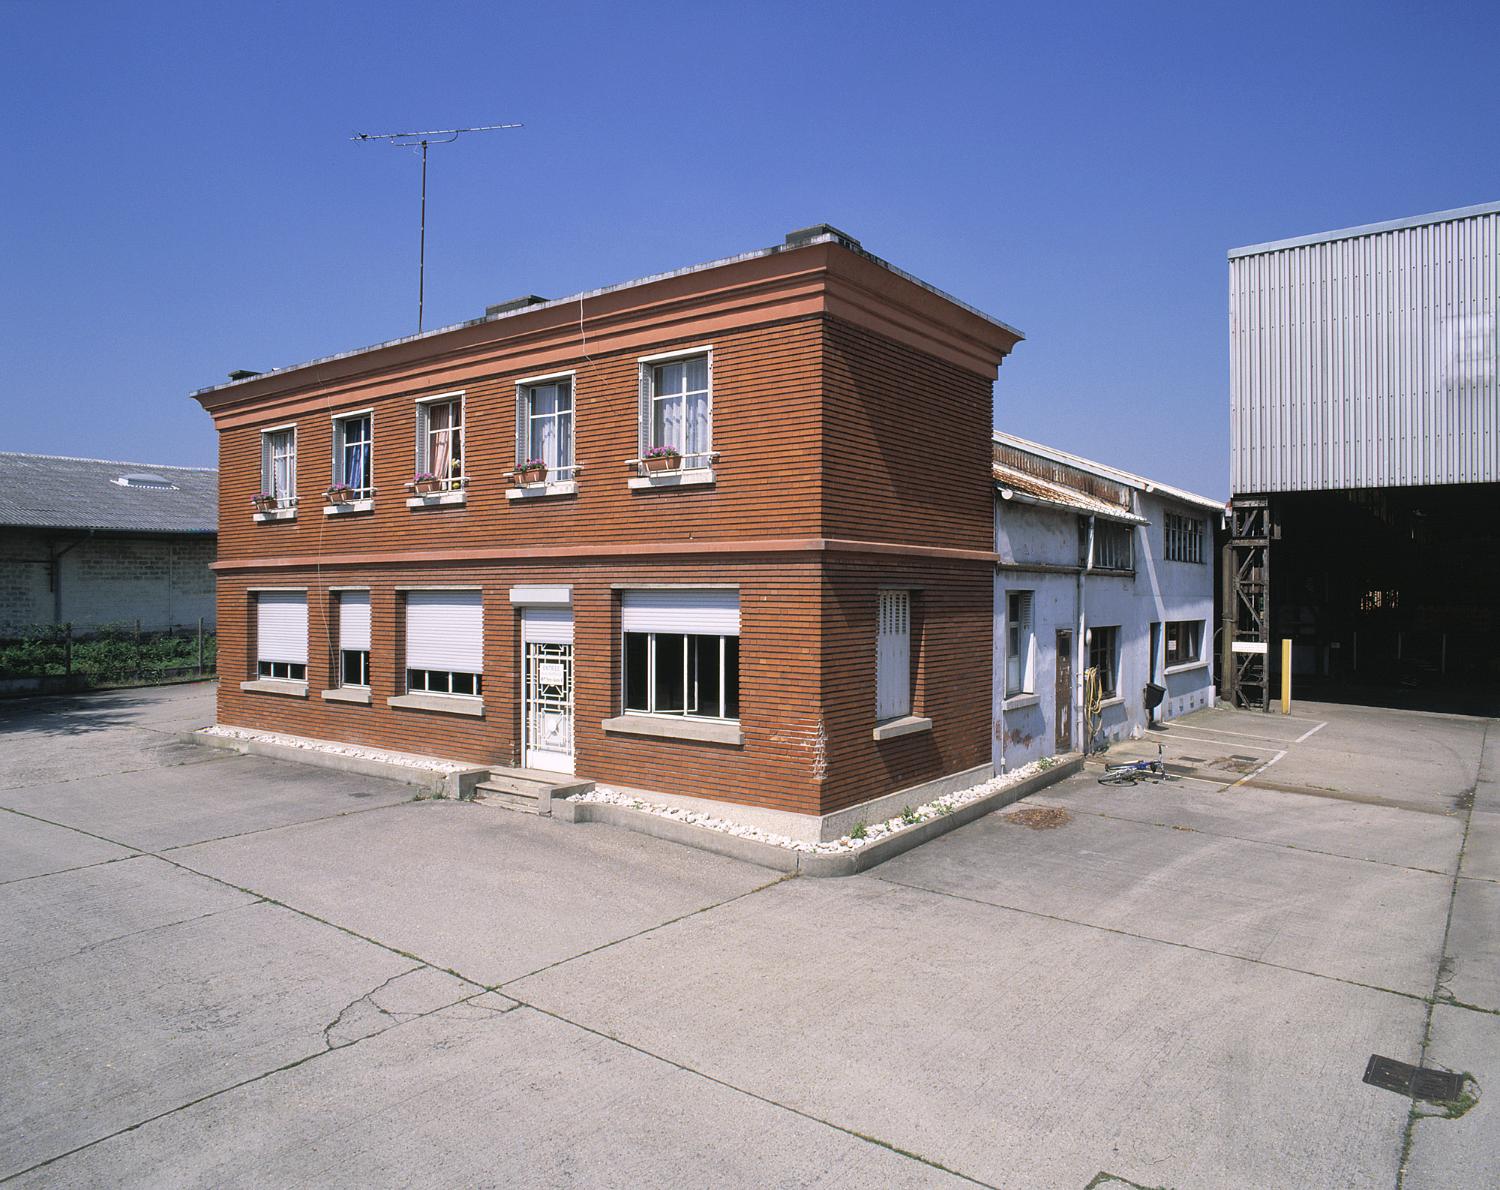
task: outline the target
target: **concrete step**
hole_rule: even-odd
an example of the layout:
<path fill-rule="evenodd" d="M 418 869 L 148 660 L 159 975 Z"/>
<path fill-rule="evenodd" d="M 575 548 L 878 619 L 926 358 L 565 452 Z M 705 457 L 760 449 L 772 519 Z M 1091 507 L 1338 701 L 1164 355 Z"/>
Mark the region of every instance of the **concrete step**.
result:
<path fill-rule="evenodd" d="M 474 785 L 474 798 L 479 803 L 520 812 L 545 815 L 551 813 L 551 798 L 591 790 L 594 784 L 565 774 L 519 768 L 490 769 L 489 777 Z"/>

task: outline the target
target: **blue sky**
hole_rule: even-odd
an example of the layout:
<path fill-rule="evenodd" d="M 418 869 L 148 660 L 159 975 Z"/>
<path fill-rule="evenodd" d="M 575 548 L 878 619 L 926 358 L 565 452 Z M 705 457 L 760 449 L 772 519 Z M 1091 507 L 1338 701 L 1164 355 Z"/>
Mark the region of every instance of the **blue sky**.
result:
<path fill-rule="evenodd" d="M 522 120 L 527 126 L 433 150 L 430 184 L 426 323 L 441 326 L 523 292 L 557 296 L 778 242 L 788 229 L 831 221 L 886 258 L 1027 332 L 997 382 L 997 423 L 1006 429 L 1217 496 L 1227 494 L 1226 250 L 1232 246 L 1500 198 L 1500 90 L 1494 83 L 1500 27 L 1493 4 L 1454 5 L 568 4 L 62 4 L 0 1 L 0 105 L 10 125 L 0 169 L 0 449 L 212 465 L 212 424 L 187 394 L 235 369 L 279 366 L 409 333 L 415 323 L 417 160 L 405 151 L 348 141 L 353 132 Z"/>

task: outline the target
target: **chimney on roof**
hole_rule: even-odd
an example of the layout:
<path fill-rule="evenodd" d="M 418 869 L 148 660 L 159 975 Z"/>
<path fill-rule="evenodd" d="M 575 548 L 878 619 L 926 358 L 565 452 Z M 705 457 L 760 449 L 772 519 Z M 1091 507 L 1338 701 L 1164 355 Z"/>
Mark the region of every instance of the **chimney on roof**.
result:
<path fill-rule="evenodd" d="M 237 369 L 228 373 L 228 379 L 231 381 L 239 381 L 263 374 L 258 371 L 243 369 Z"/>
<path fill-rule="evenodd" d="M 861 250 L 860 241 L 847 233 L 829 224 L 823 223 L 796 230 L 786 234 L 785 247 L 799 247 L 825 236 L 831 236 L 848 249 Z"/>
<path fill-rule="evenodd" d="M 515 299 L 486 307 L 486 316 L 490 317 L 508 313 L 546 302 L 550 300 L 532 293 Z"/>

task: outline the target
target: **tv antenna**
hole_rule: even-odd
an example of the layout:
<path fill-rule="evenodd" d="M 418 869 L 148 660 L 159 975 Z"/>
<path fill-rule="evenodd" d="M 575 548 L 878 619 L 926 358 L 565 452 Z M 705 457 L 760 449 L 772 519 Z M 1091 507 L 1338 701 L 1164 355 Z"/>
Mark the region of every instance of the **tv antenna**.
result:
<path fill-rule="evenodd" d="M 356 141 L 384 141 L 396 148 L 421 148 L 421 195 L 419 245 L 419 283 L 418 334 L 423 328 L 425 289 L 425 215 L 427 184 L 427 162 L 429 145 L 448 143 L 457 140 L 462 134 L 524 127 L 519 123 L 504 123 L 492 125 L 442 130 L 399 132 L 380 134 L 358 133 L 350 139 Z"/>

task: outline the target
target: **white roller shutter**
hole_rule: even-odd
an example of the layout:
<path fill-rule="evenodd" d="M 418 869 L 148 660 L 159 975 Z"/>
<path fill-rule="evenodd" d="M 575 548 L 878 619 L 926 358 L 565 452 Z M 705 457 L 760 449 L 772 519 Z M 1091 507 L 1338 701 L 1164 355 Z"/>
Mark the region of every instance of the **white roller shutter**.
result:
<path fill-rule="evenodd" d="M 482 674 L 483 638 L 481 595 L 480 591 L 409 591 L 406 596 L 406 664 L 409 668 Z"/>
<path fill-rule="evenodd" d="M 308 628 L 306 594 L 302 592 L 267 592 L 257 592 L 257 660 L 264 661 L 306 664 Z"/>
<path fill-rule="evenodd" d="M 723 589 L 691 590 L 690 589 L 624 591 L 622 603 L 622 626 L 625 631 L 682 633 L 708 635 L 738 635 L 740 631 L 739 591 Z"/>
<path fill-rule="evenodd" d="M 339 609 L 339 632 L 340 650 L 369 652 L 371 648 L 370 607 L 370 596 L 368 592 L 347 591 L 340 594 Z"/>
<path fill-rule="evenodd" d="M 522 617 L 523 639 L 530 642 L 571 645 L 573 641 L 573 616 L 571 607 L 528 606 L 523 608 Z"/>

